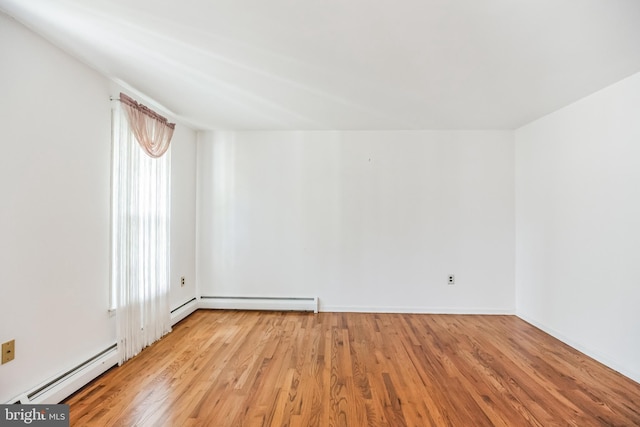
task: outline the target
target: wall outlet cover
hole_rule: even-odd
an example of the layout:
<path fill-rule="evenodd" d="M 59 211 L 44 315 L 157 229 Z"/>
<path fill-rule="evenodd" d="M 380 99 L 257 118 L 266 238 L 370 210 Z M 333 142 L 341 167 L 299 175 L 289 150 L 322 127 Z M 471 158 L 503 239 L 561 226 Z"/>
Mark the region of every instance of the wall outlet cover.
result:
<path fill-rule="evenodd" d="M 11 340 L 2 344 L 2 359 L 1 363 L 4 364 L 11 361 L 15 358 L 15 340 Z"/>

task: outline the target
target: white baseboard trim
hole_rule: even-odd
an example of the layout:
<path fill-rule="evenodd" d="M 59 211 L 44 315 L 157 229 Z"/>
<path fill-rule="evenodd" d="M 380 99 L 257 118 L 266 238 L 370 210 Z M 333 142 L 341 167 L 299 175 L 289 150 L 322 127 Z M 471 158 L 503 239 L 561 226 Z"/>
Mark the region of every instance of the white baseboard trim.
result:
<path fill-rule="evenodd" d="M 477 308 L 459 308 L 437 307 L 417 307 L 395 306 L 354 306 L 326 305 L 322 304 L 320 312 L 344 312 L 367 313 L 385 313 L 416 314 L 458 314 L 481 315 L 514 315 L 515 311 L 511 309 Z"/>
<path fill-rule="evenodd" d="M 539 329 L 586 355 L 614 370 L 634 381 L 640 384 L 640 372 L 632 372 L 610 358 L 602 355 L 598 352 L 592 350 L 571 339 L 562 333 L 542 323 L 537 321 L 530 317 L 521 313 L 517 313 L 516 316 Z"/>
<path fill-rule="evenodd" d="M 179 322 L 187 317 L 199 308 L 199 301 L 194 297 L 189 301 L 176 308 L 171 311 L 171 326 L 173 326 Z"/>
<path fill-rule="evenodd" d="M 318 312 L 318 297 L 312 297 L 237 297 L 215 296 L 201 296 L 199 302 L 199 308 L 204 309 L 220 309 L 243 310 L 260 310 L 283 311 L 307 311 Z"/>

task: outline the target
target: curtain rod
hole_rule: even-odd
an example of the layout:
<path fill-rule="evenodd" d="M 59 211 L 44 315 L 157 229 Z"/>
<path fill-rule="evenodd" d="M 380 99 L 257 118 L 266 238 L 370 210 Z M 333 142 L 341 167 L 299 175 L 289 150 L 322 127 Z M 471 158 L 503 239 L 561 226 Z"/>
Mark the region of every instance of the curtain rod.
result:
<path fill-rule="evenodd" d="M 175 127 L 175 123 L 170 123 L 167 118 L 150 108 L 145 105 L 138 102 L 136 100 L 121 92 L 119 97 L 115 98 L 112 96 L 109 97 L 111 101 L 119 101 L 127 105 L 132 108 L 136 109 L 149 116 L 164 123 L 173 130 Z"/>

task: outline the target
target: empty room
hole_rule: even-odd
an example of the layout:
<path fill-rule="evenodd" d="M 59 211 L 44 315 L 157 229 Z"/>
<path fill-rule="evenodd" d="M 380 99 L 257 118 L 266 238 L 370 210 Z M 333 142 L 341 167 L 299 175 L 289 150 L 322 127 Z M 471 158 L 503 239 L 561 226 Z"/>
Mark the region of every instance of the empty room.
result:
<path fill-rule="evenodd" d="M 0 0 L 0 302 L 0 425 L 39 425 L 41 416 L 74 426 L 640 426 L 640 0 L 553 0 L 250 1 Z"/>

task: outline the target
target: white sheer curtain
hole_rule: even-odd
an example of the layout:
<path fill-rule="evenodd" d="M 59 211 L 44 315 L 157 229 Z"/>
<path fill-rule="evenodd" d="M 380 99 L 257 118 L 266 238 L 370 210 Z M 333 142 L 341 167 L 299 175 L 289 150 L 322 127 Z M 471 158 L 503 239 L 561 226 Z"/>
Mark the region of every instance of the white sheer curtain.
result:
<path fill-rule="evenodd" d="M 118 345 L 120 356 L 120 364 L 139 353 L 142 349 L 171 331 L 169 301 L 170 276 L 169 272 L 170 246 L 169 218 L 170 214 L 170 150 L 160 157 L 152 158 L 144 152 L 132 130 L 123 107 L 118 102 L 114 113 L 112 229 L 112 285 L 116 314 Z"/>

